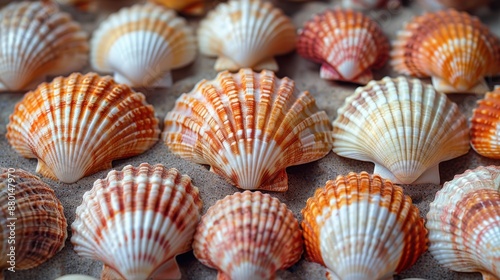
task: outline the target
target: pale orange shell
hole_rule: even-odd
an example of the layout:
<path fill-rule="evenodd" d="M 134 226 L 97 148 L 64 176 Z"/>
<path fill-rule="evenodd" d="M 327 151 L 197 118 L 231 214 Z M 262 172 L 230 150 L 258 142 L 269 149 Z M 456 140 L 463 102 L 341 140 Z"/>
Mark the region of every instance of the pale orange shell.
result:
<path fill-rule="evenodd" d="M 286 167 L 310 162 L 324 157 L 332 147 L 331 125 L 325 112 L 318 109 L 313 96 L 308 91 L 300 92 L 295 86 L 294 81 L 288 78 L 278 79 L 272 71 L 254 72 L 250 69 L 241 69 L 238 73 L 220 72 L 213 81 L 204 80 L 198 83 L 192 91 L 179 97 L 173 110 L 167 114 L 162 139 L 172 152 L 197 163 L 209 164 L 214 172 L 224 177 L 231 183 L 242 189 L 263 189 L 275 191 L 287 191 L 288 185 Z"/>
<path fill-rule="evenodd" d="M 37 177 L 24 170 L 0 167 L 0 220 L 2 227 L 0 238 L 0 278 L 2 278 L 2 270 L 12 268 L 11 255 L 15 254 L 13 263 L 14 271 L 33 268 L 43 263 L 52 257 L 64 247 L 67 236 L 67 224 L 62 205 L 51 188 Z M 13 253 L 11 249 L 11 245 L 16 248 Z"/>
<path fill-rule="evenodd" d="M 216 1 L 210 0 L 148 0 L 149 2 L 153 2 L 162 5 L 166 7 L 187 15 L 193 15 L 198 16 L 204 14 L 206 10 L 210 9 L 211 3 Z"/>
<path fill-rule="evenodd" d="M 208 267 L 216 268 L 219 272 L 218 279 L 250 280 L 265 279 L 273 279 L 277 270 L 288 268 L 300 259 L 303 249 L 302 235 L 298 222 L 289 209 L 275 197 L 259 192 L 244 191 L 246 192 L 229 195 L 212 206 L 202 218 L 196 230 L 193 245 L 194 254 L 198 260 Z"/>
<path fill-rule="evenodd" d="M 478 106 L 474 109 L 472 119 L 471 117 L 470 139 L 472 148 L 478 153 L 483 156 L 496 159 L 500 159 L 500 88 L 496 88 L 493 92 L 488 92 L 483 99 L 478 101 Z"/>
<path fill-rule="evenodd" d="M 398 38 L 391 53 L 392 58 L 391 63 L 397 72 L 418 77 L 432 77 L 434 87 L 439 91 L 447 93 L 478 93 L 482 94 L 489 90 L 484 78 L 488 76 L 500 74 L 500 40 L 484 25 L 475 17 L 463 12 L 462 13 L 452 10 L 446 10 L 433 13 L 427 13 L 414 19 L 406 25 L 405 29 L 398 33 Z"/>
<path fill-rule="evenodd" d="M 335 9 L 337 10 L 328 10 L 320 14 L 316 15 L 306 23 L 299 35 L 297 47 L 297 52 L 302 56 L 306 58 L 322 64 L 320 72 L 320 76 L 324 79 L 346 81 L 361 84 L 365 84 L 374 78 L 370 69 L 382 67 L 386 62 L 389 56 L 389 44 L 388 40 L 377 23 L 360 12 L 349 10 Z"/>
<path fill-rule="evenodd" d="M 365 172 L 357 174 L 352 172 L 345 176 L 339 176 L 333 181 L 328 181 L 325 187 L 317 189 L 313 197 L 309 198 L 305 207 L 302 212 L 304 218 L 302 222 L 307 259 L 327 267 L 327 272 L 332 279 L 387 279 L 413 265 L 417 260 L 427 249 L 427 231 L 424 226 L 424 220 L 420 217 L 418 208 L 412 204 L 411 198 L 403 194 L 403 189 L 376 175 L 371 175 Z"/>
<path fill-rule="evenodd" d="M 26 94 L 16 106 L 8 124 L 6 137 L 13 148 L 24 157 L 38 159 L 37 172 L 52 179 L 68 183 L 74 182 L 85 176 L 110 168 L 113 160 L 141 154 L 157 142 L 160 132 L 153 108 L 146 103 L 144 95 L 131 90 L 128 86 L 117 84 L 109 77 L 101 77 L 94 73 L 84 75 L 75 73 L 67 77 L 57 77 L 50 83 L 42 83 L 37 89 Z"/>

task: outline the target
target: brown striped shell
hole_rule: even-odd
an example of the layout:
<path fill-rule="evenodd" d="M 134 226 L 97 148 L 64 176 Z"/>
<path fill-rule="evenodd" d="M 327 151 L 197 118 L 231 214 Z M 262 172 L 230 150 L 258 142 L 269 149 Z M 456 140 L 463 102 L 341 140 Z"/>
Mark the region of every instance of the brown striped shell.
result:
<path fill-rule="evenodd" d="M 232 184 L 243 189 L 262 189 L 274 191 L 286 191 L 288 187 L 286 167 L 310 162 L 324 157 L 331 148 L 331 125 L 325 112 L 318 109 L 313 96 L 308 91 L 300 92 L 295 86 L 294 81 L 288 78 L 278 79 L 272 71 L 254 72 L 250 69 L 241 69 L 236 75 L 226 71 L 218 74 L 215 80 L 199 82 L 192 91 L 179 97 L 173 110 L 167 114 L 162 139 L 172 152 L 200 164 L 209 164 L 214 172 L 224 177 Z"/>
<path fill-rule="evenodd" d="M 101 279 L 148 279 L 153 276 L 157 279 L 180 279 L 181 275 L 175 259 L 176 255 L 189 251 L 195 230 L 201 215 L 202 202 L 197 188 L 193 186 L 189 177 L 181 174 L 175 169 L 167 169 L 159 164 L 153 166 L 143 162 L 139 167 L 125 166 L 122 171 L 111 170 L 105 179 L 95 181 L 93 188 L 84 194 L 82 203 L 76 210 L 76 218 L 72 225 L 73 235 L 71 239 L 75 251 L 81 256 L 98 260 L 104 263 Z"/>
<path fill-rule="evenodd" d="M 277 199 L 260 192 L 244 191 L 246 192 L 229 195 L 212 206 L 202 218 L 194 236 L 193 248 L 195 257 L 205 265 L 217 269 L 219 274 L 217 279 L 222 280 L 255 280 L 274 279 L 277 270 L 288 268 L 300 259 L 303 248 L 302 234 L 297 221 L 290 210 Z"/>
<path fill-rule="evenodd" d="M 391 63 L 397 72 L 407 75 L 419 77 L 432 77 L 434 87 L 439 91 L 447 93 L 478 93 L 482 94 L 489 90 L 484 77 L 500 74 L 500 41 L 479 19 L 464 12 L 458 12 L 454 10 L 446 10 L 422 15 L 415 18 L 407 24 L 404 30 L 398 32 L 398 38 L 391 53 L 392 58 Z"/>
<path fill-rule="evenodd" d="M 105 169 L 110 169 L 113 160 L 141 154 L 157 142 L 160 132 L 152 105 L 147 104 L 143 95 L 124 85 L 117 84 L 109 76 L 101 77 L 94 73 L 82 74 L 74 73 L 68 77 L 57 77 L 52 82 L 39 85 L 37 89 L 26 94 L 16 106 L 10 117 L 6 136 L 11 146 L 24 157 L 38 159 L 37 172 L 47 177 L 67 183 L 73 183 L 83 177 Z"/>
<path fill-rule="evenodd" d="M 67 236 L 67 224 L 62 205 L 51 188 L 37 177 L 22 169 L 0 168 L 0 222 L 2 226 L 0 236 L 0 278 L 3 279 L 2 270 L 16 271 L 34 268 L 51 258 L 64 247 Z M 14 255 L 13 262 L 10 262 L 12 255 Z"/>
<path fill-rule="evenodd" d="M 300 31 L 297 47 L 297 52 L 302 56 L 306 58 L 322 64 L 320 72 L 320 76 L 325 79 L 352 82 L 364 85 L 374 78 L 370 69 L 376 69 L 382 67 L 386 62 L 389 56 L 389 44 L 388 40 L 377 23 L 363 13 L 351 10 L 336 9 L 334 10 L 330 9 L 322 13 L 315 15 L 312 19 L 305 23 L 304 28 Z"/>
<path fill-rule="evenodd" d="M 403 194 L 403 189 L 390 181 L 384 179 L 377 175 L 371 175 L 365 172 L 357 174 L 352 172 L 345 176 L 339 176 L 334 180 L 328 181 L 324 187 L 317 189 L 313 197 L 309 198 L 305 207 L 302 211 L 303 218 L 302 225 L 306 250 L 306 258 L 311 261 L 319 263 L 327 267 L 327 273 L 331 279 L 387 279 L 413 265 L 417 260 L 427 249 L 427 231 L 424 226 L 424 220 L 420 217 L 418 208 L 412 204 L 411 198 Z"/>
<path fill-rule="evenodd" d="M 474 110 L 471 120 L 470 137 L 471 146 L 475 151 L 483 156 L 496 159 L 500 159 L 500 87 L 498 87 L 492 92 L 486 93 L 485 97 L 477 102 L 477 106 Z"/>
<path fill-rule="evenodd" d="M 429 231 L 429 250 L 435 259 L 443 266 L 452 270 L 462 272 L 479 272 L 483 274 L 483 279 L 500 279 L 500 167 L 496 166 L 480 167 L 473 170 L 468 170 L 462 174 L 456 175 L 452 181 L 446 182 L 441 190 L 437 192 L 435 199 L 430 205 L 430 209 L 428 213 L 426 226 Z"/>

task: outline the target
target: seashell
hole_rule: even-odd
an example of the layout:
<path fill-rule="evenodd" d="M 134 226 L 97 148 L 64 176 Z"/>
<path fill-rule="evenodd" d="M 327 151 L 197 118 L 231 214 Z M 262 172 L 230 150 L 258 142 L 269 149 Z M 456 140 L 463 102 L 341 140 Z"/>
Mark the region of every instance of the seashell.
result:
<path fill-rule="evenodd" d="M 101 77 L 93 73 L 84 75 L 75 73 L 66 78 L 62 77 L 55 78 L 51 83 L 43 83 L 37 89 L 26 94 L 16 106 L 8 124 L 6 137 L 13 148 L 24 157 L 38 159 L 37 172 L 44 176 L 67 183 L 73 183 L 83 177 L 112 167 L 111 162 L 116 159 L 129 157 L 143 153 L 157 142 L 160 132 L 152 105 L 147 104 L 143 95 L 133 91 L 125 85 L 116 84 L 110 77 Z"/>
<path fill-rule="evenodd" d="M 193 252 L 195 256 L 202 264 L 218 270 L 218 279 L 237 279 L 245 280 L 274 279 L 276 271 L 290 267 L 300 259 L 303 249 L 302 233 L 297 220 L 288 208 L 276 198 L 260 192 L 244 191 L 246 192 L 229 195 L 212 206 L 202 218 L 196 230 L 193 245 Z"/>
<path fill-rule="evenodd" d="M 409 184 L 430 183 L 439 184 L 439 163 L 466 154 L 469 150 L 469 142 L 468 129 L 465 117 L 459 110 L 456 104 L 452 102 L 442 93 L 437 92 L 429 85 L 423 83 L 417 79 L 408 79 L 404 77 L 392 78 L 387 77 L 379 81 L 373 81 L 364 87 L 357 88 L 354 94 L 346 99 L 345 103 L 338 111 L 338 117 L 333 123 L 333 151 L 341 156 L 375 163 L 374 172 L 396 183 Z"/>
<path fill-rule="evenodd" d="M 79 10 L 87 12 L 92 11 L 96 11 L 97 7 L 97 0 L 54 0 L 58 3 L 65 6 L 71 6 L 76 8 Z"/>
<path fill-rule="evenodd" d="M 37 177 L 21 169 L 5 168 L 0 168 L 0 201 L 1 205 L 0 218 L 2 225 L 0 237 L 1 255 L 0 278 L 3 279 L 2 270 L 13 272 L 34 268 L 51 258 L 64 247 L 67 236 L 67 223 L 63 211 L 63 207 L 51 188 Z"/>
<path fill-rule="evenodd" d="M 206 10 L 208 10 L 210 2 L 214 2 L 211 0 L 148 0 L 151 2 L 162 5 L 168 8 L 179 12 L 183 14 L 190 15 L 199 16 L 204 14 Z"/>
<path fill-rule="evenodd" d="M 391 54 L 392 58 L 391 63 L 397 72 L 407 75 L 419 77 L 432 77 L 432 82 L 436 90 L 448 93 L 477 93 L 482 94 L 489 90 L 484 77 L 500 74 L 500 63 L 492 63 L 500 60 L 500 40 L 484 25 L 475 17 L 452 10 L 432 13 L 427 13 L 412 20 L 402 31 L 398 32 L 398 38 Z"/>
<path fill-rule="evenodd" d="M 57 278 L 54 280 L 97 280 L 96 278 L 85 275 L 77 274 L 69 274 Z"/>
<path fill-rule="evenodd" d="M 461 11 L 473 11 L 481 7 L 486 6 L 492 1 L 488 0 L 476 0 L 474 1 L 466 0 L 420 0 L 416 2 L 418 2 L 424 9 L 432 11 L 438 10 L 449 9 L 449 8 Z"/>
<path fill-rule="evenodd" d="M 69 14 L 60 12 L 56 4 L 50 1 L 38 1 L 34 2 L 14 2 L 0 10 L 0 54 L 0 91 L 15 91 L 31 89 L 44 80 L 47 76 L 67 74 L 81 68 L 87 63 L 88 55 L 88 46 L 86 33 L 81 28 L 79 24 L 72 20 Z"/>
<path fill-rule="evenodd" d="M 127 84 L 134 87 L 168 87 L 172 85 L 171 70 L 185 66 L 194 61 L 196 54 L 196 39 L 194 33 L 183 18 L 176 16 L 175 12 L 151 3 L 146 3 L 124 8 L 108 17 L 95 32 L 92 39 L 91 62 L 95 69 L 102 72 L 114 72 L 115 82 Z"/>
<path fill-rule="evenodd" d="M 202 54 L 209 56 L 219 56 L 214 66 L 217 71 L 225 70 L 236 71 L 242 68 L 251 68 L 258 71 L 265 69 L 277 71 L 279 67 L 272 56 L 289 53 L 295 49 L 296 41 L 296 32 L 292 21 L 280 10 L 273 7 L 271 3 L 258 0 L 230 0 L 229 2 L 219 4 L 213 11 L 209 12 L 207 16 L 200 24 L 198 32 L 199 49 Z"/>
<path fill-rule="evenodd" d="M 122 171 L 111 170 L 105 179 L 95 181 L 93 188 L 84 194 L 82 204 L 77 208 L 75 221 L 72 225 L 73 236 L 71 240 L 78 255 L 102 261 L 104 265 L 101 279 L 149 279 L 154 276 L 158 279 L 180 279 L 181 275 L 175 259 L 176 255 L 189 251 L 196 227 L 200 219 L 202 203 L 198 190 L 187 175 L 182 175 L 174 168 L 168 170 L 159 164 L 153 166 L 143 162 L 139 167 L 125 166 Z"/>
<path fill-rule="evenodd" d="M 500 166 L 479 167 L 473 170 L 468 170 L 462 174 L 455 176 L 453 180 L 445 183 L 441 190 L 437 192 L 435 199 L 430 205 L 430 209 L 428 213 L 426 226 L 429 231 L 429 250 L 438 263 L 447 268 L 461 272 L 481 272 L 484 279 L 500 279 L 500 194 L 499 190 Z"/>
<path fill-rule="evenodd" d="M 365 10 L 378 9 L 389 7 L 397 7 L 401 5 L 400 1 L 398 0 L 342 0 L 342 4 L 344 8 L 361 10 Z"/>
<path fill-rule="evenodd" d="M 265 70 L 257 74 L 250 69 L 242 69 L 237 73 L 233 74 L 226 71 L 218 74 L 215 80 L 210 81 L 204 80 L 198 83 L 192 91 L 179 97 L 173 110 L 167 114 L 162 139 L 172 152 L 197 163 L 211 165 L 211 170 L 224 177 L 232 184 L 242 189 L 261 189 L 273 191 L 287 191 L 288 185 L 286 167 L 305 163 L 317 160 L 327 155 L 331 147 L 331 126 L 325 112 L 318 109 L 313 96 L 308 91 L 300 92 L 295 87 L 294 81 L 288 78 L 278 79 L 273 72 Z"/>
<path fill-rule="evenodd" d="M 297 47 L 297 52 L 302 56 L 306 58 L 322 64 L 320 72 L 321 78 L 332 80 L 337 80 L 365 84 L 374 79 L 370 69 L 382 67 L 386 62 L 389 56 L 389 44 L 388 40 L 377 23 L 368 17 L 357 11 L 336 9 L 337 10 L 328 10 L 320 14 L 316 15 L 306 23 L 299 35 Z"/>
<path fill-rule="evenodd" d="M 500 128 L 498 125 L 500 122 L 500 88 L 496 88 L 493 92 L 488 92 L 483 99 L 478 101 L 478 106 L 474 109 L 472 119 L 471 117 L 470 138 L 471 136 L 470 142 L 473 149 L 478 153 L 483 156 L 496 159 L 500 159 Z"/>
<path fill-rule="evenodd" d="M 427 231 L 424 226 L 424 220 L 420 217 L 418 208 L 412 204 L 411 198 L 403 193 L 403 189 L 389 181 L 378 176 L 362 172 L 358 174 L 352 172 L 345 176 L 338 176 L 335 180 L 331 180 L 326 183 L 325 187 L 317 189 L 313 197 L 308 199 L 305 207 L 302 211 L 303 218 L 302 225 L 306 250 L 306 259 L 327 266 L 327 278 L 332 279 L 392 279 L 393 274 L 398 273 L 412 266 L 427 249 Z"/>

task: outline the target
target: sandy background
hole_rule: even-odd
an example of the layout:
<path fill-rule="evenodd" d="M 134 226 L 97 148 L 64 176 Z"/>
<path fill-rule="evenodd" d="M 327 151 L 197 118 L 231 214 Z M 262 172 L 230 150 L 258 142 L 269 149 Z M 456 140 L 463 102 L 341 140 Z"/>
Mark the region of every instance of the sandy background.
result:
<path fill-rule="evenodd" d="M 316 188 L 323 186 L 326 181 L 351 171 L 373 171 L 373 164 L 342 158 L 331 152 L 328 156 L 316 162 L 288 168 L 289 190 L 284 193 L 271 193 L 289 206 L 298 219 L 302 220 L 300 213 L 308 197 L 312 196 Z M 301 90 L 308 90 L 316 97 L 318 106 L 327 113 L 332 121 L 337 117 L 337 108 L 342 105 L 346 97 L 354 91 L 355 85 L 325 81 L 319 78 L 319 65 L 306 61 L 295 53 L 278 57 L 280 71 L 276 74 L 280 77 L 288 76 L 296 81 L 296 86 Z M 188 162 L 170 153 L 164 144 L 159 141 L 153 148 L 141 155 L 131 158 L 113 162 L 113 168 L 119 170 L 129 164 L 136 166 L 143 162 L 153 164 L 160 163 L 169 168 L 174 167 L 191 176 L 195 184 L 199 189 L 204 202 L 203 213 L 218 200 L 239 190 L 209 171 L 207 167 Z M 173 108 L 175 100 L 183 93 L 191 90 L 197 82 L 203 79 L 214 79 L 217 73 L 213 68 L 215 59 L 198 56 L 195 62 L 187 67 L 173 72 L 174 86 L 164 90 L 141 90 L 146 96 L 148 102 L 154 106 L 158 118 L 162 121 L 167 112 Z M 65 248 L 53 258 L 34 269 L 15 273 L 5 272 L 6 279 L 53 279 L 64 274 L 79 273 L 99 277 L 102 266 L 100 262 L 82 258 L 75 253 L 70 242 L 71 233 L 68 227 L 69 234 Z M 34 173 L 38 161 L 20 157 L 9 145 L 5 137 L 8 118 L 12 112 L 15 104 L 22 99 L 24 93 L 0 93 L 0 166 L 6 167 L 21 168 Z M 64 206 L 64 211 L 69 225 L 74 221 L 76 208 L 81 202 L 83 193 L 90 189 L 96 179 L 105 177 L 109 170 L 105 170 L 87 177 L 73 184 L 66 184 L 42 178 L 47 183 L 52 186 Z M 456 273 L 446 269 L 440 268 L 429 253 L 425 253 L 413 267 L 395 278 L 415 277 L 429 279 L 482 279 L 479 273 Z M 422 13 L 420 9 L 415 3 L 408 3 L 402 8 L 389 10 L 367 12 L 379 22 L 391 40 L 395 39 L 395 33 L 409 17 Z M 470 168 L 498 163 L 482 157 L 471 150 L 467 155 L 440 164 L 441 183 L 452 179 L 455 174 L 459 174 Z M 337 0 L 332 3 L 316 1 L 304 3 L 276 2 L 293 20 L 298 28 L 315 13 L 321 11 L 328 7 L 337 6 L 341 1 Z M 208 268 L 199 263 L 190 252 L 177 257 L 182 271 L 183 279 L 215 279 L 216 271 Z M 279 272 L 278 276 L 284 279 L 324 279 L 324 270 L 320 265 L 302 260 L 288 270 Z M 406 192 L 421 211 L 423 217 L 428 211 L 428 207 L 440 185 L 428 185 L 403 186 Z M 113 7 L 109 7 L 98 14 L 85 14 L 72 12 L 77 20 L 82 23 L 85 29 L 91 32 Z M 450 99 L 459 104 L 461 111 L 469 118 L 476 101 L 482 96 L 470 95 L 449 95 Z M 500 11 L 497 9 L 482 16 L 482 20 L 498 35 L 500 35 Z M 387 65 L 384 69 L 375 72 L 375 77 L 379 79 L 387 75 L 396 76 Z M 199 19 L 189 18 L 190 24 L 196 29 Z M 111 1 L 115 4 L 124 5 L 132 1 Z M 499 80 L 489 80 L 491 86 L 498 84 Z M 83 71 L 88 72 L 90 67 Z"/>

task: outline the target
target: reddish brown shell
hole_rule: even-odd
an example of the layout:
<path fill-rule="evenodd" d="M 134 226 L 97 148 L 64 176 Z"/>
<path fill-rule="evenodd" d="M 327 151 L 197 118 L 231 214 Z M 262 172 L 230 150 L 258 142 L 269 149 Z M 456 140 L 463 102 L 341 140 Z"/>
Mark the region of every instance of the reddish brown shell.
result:
<path fill-rule="evenodd" d="M 383 33 L 381 29 L 375 21 L 359 12 L 350 10 L 335 9 L 337 10 L 328 10 L 320 14 L 316 15 L 306 23 L 299 35 L 297 50 L 300 55 L 306 58 L 322 64 L 320 72 L 320 76 L 324 79 L 346 81 L 360 84 L 364 84 L 373 79 L 371 69 L 382 67 L 387 61 L 389 54 L 389 43 L 387 38 Z"/>
<path fill-rule="evenodd" d="M 327 267 L 328 273 L 335 275 L 340 279 L 355 279 L 348 276 L 356 275 L 360 279 L 385 279 L 410 267 L 427 248 L 427 231 L 424 227 L 424 220 L 420 217 L 418 208 L 413 205 L 410 197 L 403 194 L 403 189 L 376 175 L 371 175 L 365 172 L 358 173 L 350 173 L 346 176 L 339 176 L 333 181 L 328 181 L 324 187 L 317 189 L 313 197 L 309 198 L 305 207 L 302 211 L 303 217 L 302 225 L 306 249 L 306 256 L 308 260 L 319 263 Z"/>
<path fill-rule="evenodd" d="M 422 77 L 432 77 L 435 89 L 447 93 L 484 93 L 489 90 L 484 78 L 488 76 L 500 74 L 500 40 L 477 18 L 466 13 L 453 10 L 446 10 L 433 13 L 427 13 L 410 21 L 402 31 L 398 32 L 398 36 L 391 54 L 392 58 L 391 63 L 397 72 L 407 75 Z"/>
<path fill-rule="evenodd" d="M 492 92 L 488 92 L 485 97 L 477 102 L 478 106 L 474 109 L 472 118 L 471 119 L 470 137 L 471 145 L 475 151 L 483 156 L 496 159 L 500 159 L 500 87 L 498 87 Z"/>

